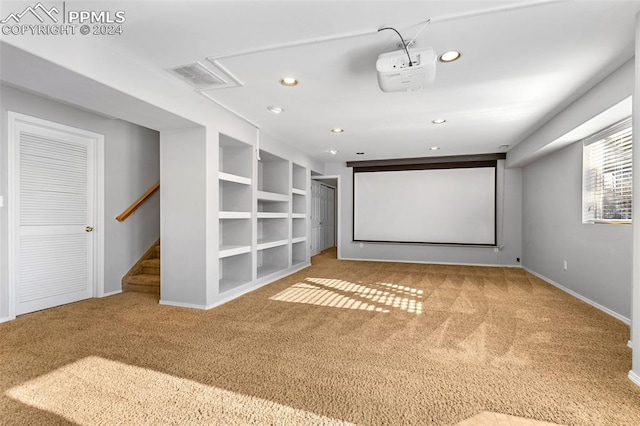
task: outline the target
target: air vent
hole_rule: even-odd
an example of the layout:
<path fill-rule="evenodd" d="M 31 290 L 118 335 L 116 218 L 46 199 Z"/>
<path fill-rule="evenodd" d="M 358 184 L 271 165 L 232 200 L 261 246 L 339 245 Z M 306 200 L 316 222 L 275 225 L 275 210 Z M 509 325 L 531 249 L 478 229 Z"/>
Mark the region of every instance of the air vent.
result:
<path fill-rule="evenodd" d="M 212 89 L 222 87 L 228 87 L 229 83 L 215 74 L 199 63 L 190 64 L 181 66 L 170 69 L 168 71 L 185 81 L 197 89 L 201 90 Z"/>

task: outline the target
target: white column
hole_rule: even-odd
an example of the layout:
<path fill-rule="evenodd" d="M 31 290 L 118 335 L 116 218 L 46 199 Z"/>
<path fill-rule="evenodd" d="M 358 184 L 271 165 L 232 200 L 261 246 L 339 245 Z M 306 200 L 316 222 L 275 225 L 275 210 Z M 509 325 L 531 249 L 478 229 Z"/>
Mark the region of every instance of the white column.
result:
<path fill-rule="evenodd" d="M 638 385 L 640 386 L 640 70 L 638 58 L 640 55 L 640 13 L 636 15 L 635 48 L 635 85 L 633 97 L 633 168 L 634 172 L 633 177 L 633 197 L 634 201 L 633 242 L 632 301 L 631 320 L 631 341 L 633 346 L 632 353 L 632 369 L 629 373 L 629 378 Z"/>
<path fill-rule="evenodd" d="M 161 253 L 161 304 L 203 309 L 207 307 L 207 186 L 207 146 L 206 129 L 201 127 L 160 131 L 160 139 Z"/>

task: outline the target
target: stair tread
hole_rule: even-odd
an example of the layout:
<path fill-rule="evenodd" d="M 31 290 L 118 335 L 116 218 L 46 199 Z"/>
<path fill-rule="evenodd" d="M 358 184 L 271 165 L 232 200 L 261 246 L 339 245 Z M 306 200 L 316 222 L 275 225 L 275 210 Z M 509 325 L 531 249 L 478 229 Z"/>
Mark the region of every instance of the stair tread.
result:
<path fill-rule="evenodd" d="M 154 258 L 152 259 L 148 259 L 141 262 L 142 266 L 145 267 L 155 267 L 159 268 L 160 266 L 160 259 L 158 258 Z"/>
<path fill-rule="evenodd" d="M 160 282 L 160 276 L 153 274 L 136 274 L 138 275 L 133 275 L 126 278 L 126 283 L 129 284 L 143 285 L 154 286 L 159 286 Z"/>
<path fill-rule="evenodd" d="M 130 284 L 125 284 L 123 287 L 123 291 L 137 292 L 142 293 L 160 294 L 160 287 L 158 286 L 132 284 L 128 283 Z"/>

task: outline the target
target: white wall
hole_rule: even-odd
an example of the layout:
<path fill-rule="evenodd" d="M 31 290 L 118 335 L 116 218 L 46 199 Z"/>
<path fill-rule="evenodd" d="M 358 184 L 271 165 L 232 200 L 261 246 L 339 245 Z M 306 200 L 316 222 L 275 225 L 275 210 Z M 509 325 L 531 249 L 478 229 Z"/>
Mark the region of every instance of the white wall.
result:
<path fill-rule="evenodd" d="M 338 220 L 339 232 L 339 256 L 344 259 L 384 260 L 483 265 L 499 265 L 518 266 L 517 258 L 521 257 L 521 220 L 522 210 L 521 187 L 521 169 L 503 169 L 504 161 L 498 161 L 498 206 L 502 205 L 503 186 L 504 182 L 504 210 L 498 207 L 498 240 L 503 249 L 496 253 L 493 248 L 465 247 L 456 247 L 425 245 L 371 243 L 352 243 L 353 231 L 353 171 L 343 163 L 328 163 L 325 168 L 325 176 L 340 176 L 340 186 L 338 192 L 340 207 L 340 216 Z"/>
<path fill-rule="evenodd" d="M 105 293 L 121 290 L 121 278 L 159 236 L 159 198 L 157 194 L 124 223 L 118 223 L 114 218 L 119 214 L 159 179 L 159 136 L 157 132 L 124 121 L 112 119 L 1 84 L 0 88 L 2 128 L 7 130 L 7 111 L 17 112 L 87 130 L 105 135 Z M 10 201 L 5 198 L 5 207 L 0 209 L 0 319 L 8 315 L 6 292 L 8 286 L 7 277 L 7 206 Z M 7 195 L 7 155 L 8 133 L 3 129 L 0 139 L 0 194 Z"/>
<path fill-rule="evenodd" d="M 507 158 L 507 167 L 522 167 L 550 153 L 548 149 L 553 142 L 604 111 L 618 104 L 625 99 L 632 95 L 634 86 L 634 58 L 632 58 L 571 104 L 509 151 Z M 614 120 L 610 124 L 618 120 Z"/>
<path fill-rule="evenodd" d="M 523 266 L 597 303 L 626 318 L 630 316 L 632 227 L 628 225 L 582 224 L 582 144 L 578 142 L 526 166 L 523 173 Z M 568 261 L 568 270 L 563 270 L 563 260 Z"/>
<path fill-rule="evenodd" d="M 207 268 L 203 267 L 207 262 L 207 223 L 206 219 L 207 207 L 206 191 L 207 187 L 206 172 L 207 168 L 206 153 L 206 131 L 204 127 L 165 131 L 161 132 L 160 142 L 161 154 L 161 213 L 162 217 L 161 232 L 163 245 L 162 250 L 161 274 L 162 278 L 161 293 L 161 303 L 206 308 Z"/>

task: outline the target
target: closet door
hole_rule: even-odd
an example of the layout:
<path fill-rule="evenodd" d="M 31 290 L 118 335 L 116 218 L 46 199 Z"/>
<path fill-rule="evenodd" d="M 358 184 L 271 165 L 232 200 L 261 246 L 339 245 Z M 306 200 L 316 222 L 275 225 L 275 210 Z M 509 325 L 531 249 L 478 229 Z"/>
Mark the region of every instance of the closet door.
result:
<path fill-rule="evenodd" d="M 14 166 L 13 230 L 14 234 L 13 254 L 15 261 L 15 306 L 17 315 L 35 311 L 93 297 L 93 225 L 95 198 L 94 189 L 95 139 L 52 125 L 44 125 L 41 120 L 15 120 L 12 142 L 12 159 Z"/>

